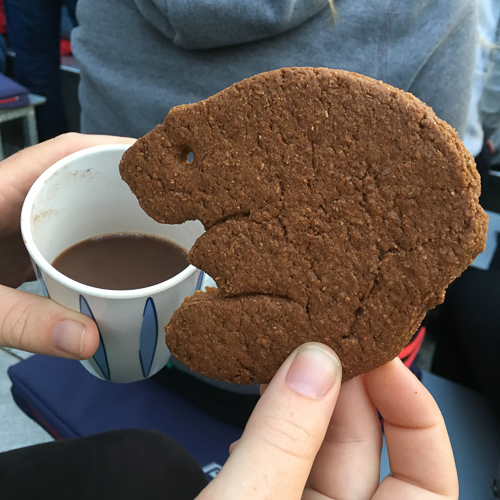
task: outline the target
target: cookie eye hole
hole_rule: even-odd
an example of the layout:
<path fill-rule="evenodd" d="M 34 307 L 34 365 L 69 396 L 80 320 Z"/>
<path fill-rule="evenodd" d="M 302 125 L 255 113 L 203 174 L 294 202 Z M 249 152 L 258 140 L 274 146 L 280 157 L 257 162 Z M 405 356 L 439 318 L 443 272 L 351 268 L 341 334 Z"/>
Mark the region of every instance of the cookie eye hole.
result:
<path fill-rule="evenodd" d="M 187 163 L 191 164 L 194 160 L 194 153 L 191 151 L 190 151 L 187 156 Z"/>

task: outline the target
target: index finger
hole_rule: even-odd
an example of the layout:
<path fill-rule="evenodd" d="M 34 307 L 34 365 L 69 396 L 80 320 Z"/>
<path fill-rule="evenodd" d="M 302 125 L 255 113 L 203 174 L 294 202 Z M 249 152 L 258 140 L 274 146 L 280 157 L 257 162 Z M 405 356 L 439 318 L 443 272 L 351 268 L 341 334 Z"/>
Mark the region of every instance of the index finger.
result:
<path fill-rule="evenodd" d="M 131 138 L 109 136 L 103 135 L 90 135 L 75 133 L 68 133 L 55 138 L 25 149 L 8 158 L 1 162 L 0 167 L 2 174 L 2 178 L 12 181 L 18 191 L 26 194 L 33 183 L 47 168 L 61 159 L 75 152 L 97 145 L 127 143 L 131 144 L 136 140 Z M 23 168 L 18 167 L 22 164 Z M 12 180 L 8 178 L 12 176 Z"/>
<path fill-rule="evenodd" d="M 24 200 L 29 190 L 37 178 L 49 167 L 61 159 L 75 152 L 94 146 L 108 144 L 132 144 L 135 139 L 120 137 L 68 133 L 31 147 L 27 148 L 4 160 L 0 164 L 0 232 L 4 238 L 19 230 L 19 217 Z"/>
<path fill-rule="evenodd" d="M 418 498 L 426 498 L 424 492 L 441 495 L 446 498 L 458 498 L 458 480 L 453 453 L 443 417 L 433 397 L 415 376 L 402 363 L 399 358 L 365 375 L 365 382 L 371 398 L 384 419 L 384 426 L 390 465 L 392 475 L 384 479 L 373 499 L 404 498 L 419 494 Z"/>

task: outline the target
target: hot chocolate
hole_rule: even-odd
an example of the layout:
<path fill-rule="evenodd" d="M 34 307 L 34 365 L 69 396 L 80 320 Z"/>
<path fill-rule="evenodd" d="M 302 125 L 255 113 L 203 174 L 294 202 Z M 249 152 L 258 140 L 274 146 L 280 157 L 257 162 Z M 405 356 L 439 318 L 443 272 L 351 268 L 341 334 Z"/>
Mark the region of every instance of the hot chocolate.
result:
<path fill-rule="evenodd" d="M 93 237 L 80 242 L 63 251 L 52 263 L 53 267 L 68 277 L 83 284 L 98 288 L 116 290 L 125 290 L 143 288 L 163 282 L 173 277 L 188 267 L 187 252 L 184 248 L 169 240 L 154 236 L 138 233 L 114 233 Z"/>

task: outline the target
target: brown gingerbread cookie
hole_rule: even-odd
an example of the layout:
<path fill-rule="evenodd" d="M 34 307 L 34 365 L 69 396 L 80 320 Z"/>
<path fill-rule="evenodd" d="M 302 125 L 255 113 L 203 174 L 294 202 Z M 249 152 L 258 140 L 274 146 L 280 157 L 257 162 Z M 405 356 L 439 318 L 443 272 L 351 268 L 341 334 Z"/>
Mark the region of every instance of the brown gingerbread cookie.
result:
<path fill-rule="evenodd" d="M 261 74 L 236 84 L 203 102 L 172 108 L 163 123 L 133 145 L 124 155 L 119 169 L 146 212 L 159 222 L 172 224 L 199 218 L 206 230 L 189 253 L 190 262 L 214 278 L 219 288 L 187 298 L 166 327 L 166 341 L 174 356 L 194 370 L 217 379 L 240 383 L 267 382 L 294 348 L 307 341 L 320 341 L 332 347 L 341 358 L 345 380 L 374 368 L 397 356 L 417 329 L 429 309 L 442 302 L 447 285 L 467 267 L 485 246 L 487 217 L 478 203 L 480 184 L 474 161 L 451 127 L 437 117 L 430 108 L 410 94 L 358 74 L 322 68 L 288 68 Z"/>

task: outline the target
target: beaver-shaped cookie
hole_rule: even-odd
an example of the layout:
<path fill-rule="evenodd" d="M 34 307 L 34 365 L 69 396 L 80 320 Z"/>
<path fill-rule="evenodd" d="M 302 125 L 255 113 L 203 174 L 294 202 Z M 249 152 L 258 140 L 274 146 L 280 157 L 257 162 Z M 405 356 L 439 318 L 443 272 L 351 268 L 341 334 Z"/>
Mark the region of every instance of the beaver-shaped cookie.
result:
<path fill-rule="evenodd" d="M 189 253 L 190 262 L 214 278 L 219 288 L 187 298 L 166 327 L 166 342 L 174 356 L 193 370 L 213 378 L 239 383 L 267 382 L 294 348 L 307 341 L 319 341 L 336 350 L 342 362 L 344 380 L 375 368 L 397 356 L 420 325 L 427 311 L 443 301 L 445 289 L 485 247 L 487 217 L 478 203 L 480 183 L 473 159 L 452 129 L 414 96 L 358 74 L 328 69 L 288 68 L 257 75 L 234 85 L 205 101 L 173 108 L 159 126 L 138 141 L 124 154 L 119 170 L 146 212 L 158 222 L 173 224 L 199 218 L 206 230 Z"/>

